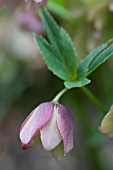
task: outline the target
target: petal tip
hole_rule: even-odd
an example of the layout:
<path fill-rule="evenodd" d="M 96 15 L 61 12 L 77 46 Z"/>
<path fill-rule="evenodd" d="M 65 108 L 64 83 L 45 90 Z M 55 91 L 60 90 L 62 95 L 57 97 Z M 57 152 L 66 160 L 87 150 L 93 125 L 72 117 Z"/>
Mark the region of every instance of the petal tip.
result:
<path fill-rule="evenodd" d="M 25 150 L 29 148 L 29 146 L 21 142 L 22 149 Z"/>

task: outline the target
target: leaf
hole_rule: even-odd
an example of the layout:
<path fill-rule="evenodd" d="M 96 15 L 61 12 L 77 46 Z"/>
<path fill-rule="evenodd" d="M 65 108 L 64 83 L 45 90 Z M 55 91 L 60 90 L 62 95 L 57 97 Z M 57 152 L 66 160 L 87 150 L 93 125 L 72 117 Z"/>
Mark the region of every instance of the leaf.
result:
<path fill-rule="evenodd" d="M 92 81 L 86 78 L 82 79 L 81 81 L 71 82 L 64 82 L 65 87 L 69 89 L 77 87 L 82 87 L 90 83 Z"/>
<path fill-rule="evenodd" d="M 108 48 L 113 41 L 113 40 L 109 40 L 109 41 L 101 45 L 94 50 L 87 56 L 86 55 L 85 59 L 82 60 L 78 66 L 77 71 L 78 77 L 81 78 L 86 77 L 89 67 L 93 62 L 96 58 L 98 58 L 99 55 L 103 53 L 104 50 Z"/>
<path fill-rule="evenodd" d="M 50 1 L 47 3 L 47 5 L 48 9 L 52 12 L 54 13 L 52 14 L 55 14 L 65 20 L 69 22 L 71 22 L 75 20 L 75 18 L 71 12 L 72 11 L 69 11 L 66 7 L 61 5 L 61 4 L 54 2 L 52 1 L 54 0 Z"/>
<path fill-rule="evenodd" d="M 51 51 L 54 50 L 48 42 L 41 36 L 35 35 L 35 39 L 38 44 L 39 50 L 41 47 L 41 52 L 43 57 L 45 61 L 48 66 L 48 70 L 49 69 L 56 75 L 62 79 L 62 78 L 69 79 L 69 78 L 66 72 L 65 73 L 65 69 L 61 62 L 59 61 L 55 52 L 53 52 Z M 55 71 L 56 69 L 57 71 L 57 72 Z M 54 55 L 52 54 L 54 53 Z"/>
<path fill-rule="evenodd" d="M 40 10 L 40 14 L 46 31 L 48 38 L 49 41 L 46 40 L 38 35 L 35 35 L 35 39 L 37 44 L 48 67 L 53 73 L 59 77 L 64 80 L 71 81 L 75 80 L 76 76 L 76 66 L 77 62 L 76 61 L 76 53 L 73 45 L 69 36 L 65 31 L 64 29 L 58 27 L 58 26 L 51 16 L 49 14 L 46 9 L 42 8 Z"/>
<path fill-rule="evenodd" d="M 113 53 L 113 44 L 111 45 L 100 54 L 99 55 L 92 63 L 89 67 L 88 70 L 87 74 L 89 75 L 90 74 L 99 66 L 109 58 Z"/>

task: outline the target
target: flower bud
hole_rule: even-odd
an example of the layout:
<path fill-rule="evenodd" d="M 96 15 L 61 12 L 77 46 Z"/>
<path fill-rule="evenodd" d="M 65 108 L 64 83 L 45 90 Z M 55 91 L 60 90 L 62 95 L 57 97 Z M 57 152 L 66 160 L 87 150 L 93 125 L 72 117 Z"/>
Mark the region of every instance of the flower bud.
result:
<path fill-rule="evenodd" d="M 113 137 L 113 105 L 112 105 L 108 113 L 107 113 L 102 121 L 101 126 L 99 128 L 100 131 L 105 134 L 109 137 Z"/>
<path fill-rule="evenodd" d="M 27 148 L 33 145 L 37 145 L 37 144 L 41 143 L 45 150 L 54 152 L 56 157 L 60 155 L 60 158 L 62 155 L 58 153 L 60 152 L 64 153 L 62 154 L 64 155 L 68 153 L 73 147 L 73 125 L 71 113 L 68 110 L 68 109 L 61 104 L 56 103 L 52 102 L 47 102 L 41 104 L 33 110 L 29 116 L 26 119 L 21 126 L 19 135 L 22 145 L 22 147 Z"/>

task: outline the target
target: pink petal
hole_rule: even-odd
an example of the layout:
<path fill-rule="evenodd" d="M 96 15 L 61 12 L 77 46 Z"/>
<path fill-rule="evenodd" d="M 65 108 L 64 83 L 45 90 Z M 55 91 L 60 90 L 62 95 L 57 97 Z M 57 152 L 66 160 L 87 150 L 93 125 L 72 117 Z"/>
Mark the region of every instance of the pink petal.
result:
<path fill-rule="evenodd" d="M 62 105 L 60 103 L 58 109 L 57 121 L 61 136 L 63 140 L 64 146 L 64 155 L 68 153 L 73 147 L 73 123 L 71 113 L 68 111 L 69 110 Z"/>
<path fill-rule="evenodd" d="M 56 105 L 54 105 L 54 110 L 53 115 L 49 122 L 44 126 L 40 129 L 41 138 L 42 144 L 45 150 L 49 151 L 50 150 L 54 149 L 62 140 L 58 127 L 57 122 L 57 115 L 58 109 Z"/>
<path fill-rule="evenodd" d="M 46 102 L 48 103 L 44 103 L 40 104 L 37 108 L 35 108 L 32 112 L 26 119 L 23 123 L 20 129 L 20 134 L 19 134 L 21 142 L 24 144 L 22 145 L 28 145 L 31 141 L 32 139 L 41 127 L 45 125 L 50 119 L 52 117 L 54 104 L 51 102 Z"/>
<path fill-rule="evenodd" d="M 40 134 L 39 130 L 33 137 L 31 141 L 29 141 L 31 142 L 27 144 L 21 143 L 23 149 L 26 149 L 33 146 L 39 146 L 37 145 L 41 144 Z"/>
<path fill-rule="evenodd" d="M 48 0 L 34 0 L 35 3 L 39 3 L 46 4 Z"/>
<path fill-rule="evenodd" d="M 28 11 L 23 11 L 25 12 L 22 12 L 16 17 L 15 22 L 17 25 L 18 26 L 19 26 L 26 29 L 27 30 L 32 31 L 30 32 L 34 32 L 38 34 L 44 35 L 44 31 L 43 26 L 41 19 L 37 16 L 35 16 L 32 12 Z"/>

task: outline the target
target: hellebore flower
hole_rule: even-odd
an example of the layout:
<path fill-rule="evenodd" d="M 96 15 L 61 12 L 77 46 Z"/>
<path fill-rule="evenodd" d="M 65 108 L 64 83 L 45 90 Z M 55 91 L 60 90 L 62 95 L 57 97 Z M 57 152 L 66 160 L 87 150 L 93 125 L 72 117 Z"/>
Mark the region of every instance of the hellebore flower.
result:
<path fill-rule="evenodd" d="M 108 113 L 107 113 L 102 121 L 101 126 L 99 128 L 100 131 L 105 134 L 109 137 L 113 137 L 113 105 L 112 105 Z"/>
<path fill-rule="evenodd" d="M 28 11 L 23 11 L 25 12 L 22 12 L 16 17 L 14 21 L 15 21 L 16 25 L 20 27 L 25 29 L 26 30 L 34 32 L 41 35 L 44 35 L 44 30 L 42 22 L 39 16 L 34 15 L 32 12 Z"/>
<path fill-rule="evenodd" d="M 61 104 L 56 103 L 52 102 L 47 102 L 41 104 L 33 110 L 29 116 L 26 119 L 21 126 L 19 135 L 22 145 L 22 147 L 26 149 L 34 144 L 35 145 L 41 142 L 45 150 L 49 151 L 53 150 L 55 154 L 59 152 L 59 147 L 63 147 L 63 155 L 67 154 L 73 147 L 73 126 L 72 117 L 68 109 Z M 57 151 L 54 150 L 56 147 Z"/>

